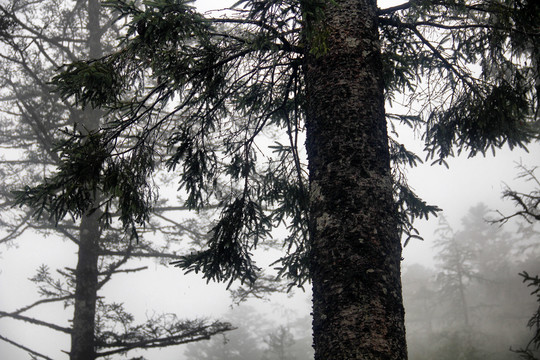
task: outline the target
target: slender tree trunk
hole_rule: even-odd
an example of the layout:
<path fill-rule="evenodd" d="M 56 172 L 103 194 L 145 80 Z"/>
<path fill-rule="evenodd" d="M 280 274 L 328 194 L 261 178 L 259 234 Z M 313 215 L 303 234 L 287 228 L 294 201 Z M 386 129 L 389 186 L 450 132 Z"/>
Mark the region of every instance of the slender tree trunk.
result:
<path fill-rule="evenodd" d="M 76 280 L 74 313 L 72 329 L 70 360 L 92 360 L 96 359 L 95 340 L 95 320 L 98 285 L 98 276 L 99 244 L 101 233 L 99 221 L 99 211 L 82 216 L 80 227 L 78 261 L 75 276 Z M 99 23 L 100 15 L 100 0 L 88 0 L 88 21 L 87 25 L 88 35 L 89 58 L 98 58 L 102 53 L 100 40 L 101 32 Z M 100 121 L 100 112 L 89 108 L 84 114 L 84 118 L 80 120 L 80 130 L 84 132 L 97 129 Z"/>
<path fill-rule="evenodd" d="M 460 256 L 457 266 L 457 273 L 459 290 L 460 298 L 460 305 L 463 316 L 464 325 L 467 330 L 470 330 L 469 320 L 468 309 L 465 292 L 465 285 L 463 280 L 465 276 L 462 268 L 463 262 Z"/>
<path fill-rule="evenodd" d="M 90 216 L 84 216 L 81 221 L 80 230 L 78 261 L 76 272 L 75 307 L 72 329 L 70 360 L 95 360 L 95 355 L 94 334 L 98 279 L 98 255 L 100 235 L 98 217 L 97 212 Z"/>
<path fill-rule="evenodd" d="M 304 69 L 307 89 L 307 138 L 306 143 L 309 160 L 310 186 L 310 269 L 313 285 L 313 324 L 315 360 L 384 359 L 396 359 L 403 360 L 407 358 L 400 276 L 401 247 L 395 206 L 392 195 L 392 179 L 390 169 L 387 131 L 385 117 L 380 43 L 378 37 L 376 1 L 367 0 L 338 0 L 328 2 L 322 31 L 326 33 L 326 51 L 308 55 Z"/>

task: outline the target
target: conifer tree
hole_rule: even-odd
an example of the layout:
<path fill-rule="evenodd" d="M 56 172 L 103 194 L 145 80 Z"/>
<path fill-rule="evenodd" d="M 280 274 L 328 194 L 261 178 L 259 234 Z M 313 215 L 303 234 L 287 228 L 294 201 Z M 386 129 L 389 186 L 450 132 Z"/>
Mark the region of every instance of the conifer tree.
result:
<path fill-rule="evenodd" d="M 84 107 L 108 109 L 108 123 L 88 133 L 75 130 L 60 149 L 61 162 L 56 173 L 40 185 L 18 193 L 18 201 L 50 213 L 58 221 L 68 214 L 78 217 L 96 208 L 91 199 L 97 190 L 103 196 L 100 219 L 105 223 L 117 212 L 126 230 L 135 236 L 136 225 L 147 222 L 154 199 L 151 178 L 156 165 L 163 162 L 178 175 L 180 187 L 187 195 L 186 205 L 196 210 L 215 200 L 222 206 L 222 213 L 211 232 L 206 249 L 186 257 L 176 264 L 187 271 L 201 272 L 208 280 L 254 282 L 259 271 L 251 256 L 252 249 L 269 238 L 272 228 L 284 223 L 291 233 L 283 241 L 286 254 L 279 260 L 280 274 L 299 286 L 309 278 L 313 287 L 313 334 L 316 359 L 407 359 L 400 276 L 401 236 L 415 237 L 412 218 L 426 216 L 438 210 L 419 199 L 407 185 L 400 166 L 414 165 L 421 160 L 388 134 L 387 124 L 402 121 L 422 131 L 428 159 L 440 164 L 455 153 L 481 154 L 505 145 L 524 147 L 533 136 L 532 127 L 538 119 L 539 41 L 537 1 L 413 1 L 381 10 L 373 0 L 239 0 L 230 11 L 213 15 L 201 15 L 185 0 L 159 0 L 143 3 L 118 0 L 106 3 L 127 19 L 122 47 L 100 58 L 68 64 L 54 80 L 62 96 Z M 385 100 L 395 100 L 402 95 L 419 106 L 419 113 L 393 114 L 385 112 Z M 264 150 L 263 134 L 278 136 L 270 154 Z M 305 135 L 307 164 L 300 145 Z M 165 141 L 167 150 L 154 146 Z"/>
<path fill-rule="evenodd" d="M 111 49 L 118 36 L 118 28 L 108 20 L 110 13 L 95 0 L 74 3 L 52 0 L 44 0 L 35 2 L 17 1 L 0 4 L 0 140 L 2 147 L 0 170 L 2 181 L 0 188 L 0 227 L 4 236 L 0 237 L 0 244 L 12 244 L 31 231 L 36 242 L 52 234 L 59 235 L 76 246 L 78 265 L 75 269 L 71 264 L 52 273 L 48 266 L 42 265 L 30 280 L 36 284 L 41 298 L 32 302 L 18 305 L 16 309 L 0 309 L 0 319 L 11 318 L 25 323 L 46 328 L 71 337 L 71 349 L 62 349 L 73 359 L 92 359 L 135 350 L 171 346 L 204 339 L 232 328 L 228 323 L 197 320 L 184 320 L 172 314 L 158 314 L 148 317 L 146 322 L 136 324 L 133 317 L 121 304 L 108 302 L 99 294 L 115 274 L 142 271 L 145 267 L 129 267 L 129 261 L 134 258 L 179 259 L 178 255 L 169 247 L 178 237 L 198 241 L 205 237 L 204 233 L 188 229 L 183 222 L 174 222 L 174 235 L 158 244 L 149 243 L 142 235 L 138 242 L 125 236 L 116 226 L 105 227 L 97 221 L 97 212 L 88 211 L 78 220 L 68 219 L 56 224 L 46 219 L 35 220 L 30 217 L 32 209 L 14 209 L 9 191 L 24 185 L 35 184 L 43 174 L 54 168 L 61 161 L 54 149 L 55 144 L 64 138 L 63 128 L 74 127 L 86 133 L 98 128 L 103 112 L 95 109 L 80 110 L 70 106 L 55 94 L 49 82 L 53 72 L 66 60 L 74 61 L 78 58 L 94 58 L 103 55 L 102 49 Z M 68 311 L 74 311 L 73 319 L 69 325 L 44 320 L 28 313 L 49 304 L 56 304 Z M 4 330 L 0 335 L 1 340 L 37 358 L 50 359 L 50 354 L 35 347 L 34 339 L 29 336 L 21 341 L 14 339 Z M 167 213 L 157 210 L 162 222 L 152 221 L 152 228 L 166 234 L 167 229 L 163 222 L 172 222 Z M 174 209 L 161 202 L 161 210 Z M 193 223 L 202 229 L 205 225 Z M 21 154 L 16 159 L 12 153 Z"/>
<path fill-rule="evenodd" d="M 516 207 L 516 211 L 509 215 L 500 214 L 501 216 L 495 221 L 503 224 L 507 223 L 510 219 L 517 218 L 523 219 L 533 227 L 540 219 L 540 213 L 539 209 L 540 203 L 540 180 L 536 173 L 537 167 L 528 167 L 520 163 L 517 168 L 520 170 L 519 177 L 524 179 L 534 185 L 534 189 L 527 193 L 521 192 L 514 189 L 508 188 L 503 192 L 503 197 L 512 201 Z M 531 290 L 531 295 L 535 297 L 538 304 L 538 308 L 532 315 L 526 325 L 534 332 L 526 347 L 513 350 L 523 359 L 530 360 L 538 360 L 540 357 L 540 280 L 539 275 L 530 274 L 526 271 L 522 271 L 519 275 L 521 276 L 523 281 Z M 529 244 L 538 249 L 539 243 Z"/>

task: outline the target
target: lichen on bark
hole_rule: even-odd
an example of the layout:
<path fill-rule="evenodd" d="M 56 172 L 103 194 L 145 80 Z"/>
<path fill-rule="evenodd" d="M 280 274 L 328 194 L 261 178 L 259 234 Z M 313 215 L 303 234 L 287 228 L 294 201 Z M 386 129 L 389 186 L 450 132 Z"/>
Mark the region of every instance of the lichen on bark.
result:
<path fill-rule="evenodd" d="M 401 248 L 396 211 L 393 199 L 387 133 L 384 110 L 383 79 L 377 25 L 376 3 L 371 1 L 345 0 L 326 3 L 325 18 L 327 48 L 325 54 L 306 55 L 305 72 L 307 92 L 306 146 L 308 151 L 311 194 L 310 201 L 310 272 L 313 283 L 313 318 L 315 354 L 317 360 L 340 359 L 406 359 L 405 331 L 403 324 L 404 313 L 401 296 L 400 268 Z"/>

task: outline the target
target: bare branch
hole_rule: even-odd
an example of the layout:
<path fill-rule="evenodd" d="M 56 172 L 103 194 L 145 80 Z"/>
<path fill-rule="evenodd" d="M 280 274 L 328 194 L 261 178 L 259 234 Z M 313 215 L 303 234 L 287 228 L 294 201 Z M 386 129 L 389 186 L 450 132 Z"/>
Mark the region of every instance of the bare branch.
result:
<path fill-rule="evenodd" d="M 33 355 L 41 358 L 47 360 L 53 360 L 53 359 L 47 356 L 37 352 L 14 341 L 4 337 L 1 334 L 0 336 L 0 340 L 2 340 L 15 346 Z"/>
<path fill-rule="evenodd" d="M 379 15 L 387 15 L 392 14 L 395 12 L 408 9 L 409 8 L 412 6 L 411 2 L 408 2 L 395 6 L 383 9 L 379 9 L 378 12 Z"/>
<path fill-rule="evenodd" d="M 124 253 L 123 258 L 118 261 L 115 263 L 109 265 L 109 269 L 101 274 L 106 276 L 98 283 L 97 289 L 100 290 L 111 278 L 113 273 L 115 273 L 119 267 L 126 263 L 131 257 L 131 253 L 133 246 L 131 242 L 132 241 L 130 241 L 127 248 Z"/>
<path fill-rule="evenodd" d="M 23 307 L 13 312 L 6 315 L 4 315 L 0 314 L 0 318 L 5 317 L 13 317 L 13 315 L 18 315 L 31 309 L 39 305 L 47 303 L 58 302 L 67 300 L 73 298 L 72 294 L 71 296 L 67 296 L 55 298 L 43 299 L 37 301 L 29 305 Z"/>
<path fill-rule="evenodd" d="M 135 272 L 136 272 L 148 269 L 148 266 L 145 266 L 136 268 L 129 269 L 125 269 L 119 270 L 107 271 L 106 274 L 126 273 Z"/>
<path fill-rule="evenodd" d="M 23 234 L 25 230 L 29 227 L 27 223 L 30 217 L 30 214 L 26 214 L 26 216 L 21 220 L 19 224 L 14 227 L 9 234 L 8 234 L 2 238 L 0 238 L 0 244 L 14 239 L 18 237 Z"/>
<path fill-rule="evenodd" d="M 34 35 L 38 38 L 64 51 L 71 61 L 77 61 L 77 56 L 71 52 L 69 48 L 62 44 L 62 42 L 52 38 L 47 37 L 42 33 L 31 27 L 27 25 L 27 23 L 18 19 L 15 15 L 9 12 L 2 6 L 0 6 L 0 10 L 5 14 L 3 15 L 10 18 L 14 21 L 23 29 Z"/>
<path fill-rule="evenodd" d="M 164 253 L 157 251 L 152 252 L 133 252 L 129 255 L 132 257 L 141 258 L 161 258 L 180 259 L 181 257 L 180 255 L 168 253 Z M 99 253 L 100 256 L 125 256 L 125 251 L 117 251 L 101 250 Z"/>
<path fill-rule="evenodd" d="M 62 332 L 69 334 L 71 334 L 72 330 L 72 329 L 64 327 L 50 323 L 40 320 L 24 316 L 11 313 L 3 312 L 5 311 L 0 311 L 0 317 L 6 316 L 7 317 L 23 321 L 37 325 L 48 327 L 57 331 Z"/>

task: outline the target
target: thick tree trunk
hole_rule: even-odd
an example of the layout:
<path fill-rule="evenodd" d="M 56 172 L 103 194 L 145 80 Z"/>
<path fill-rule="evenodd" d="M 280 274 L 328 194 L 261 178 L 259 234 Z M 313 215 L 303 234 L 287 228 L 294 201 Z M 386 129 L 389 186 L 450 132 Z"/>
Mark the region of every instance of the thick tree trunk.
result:
<path fill-rule="evenodd" d="M 382 359 L 407 359 L 400 274 L 401 246 L 393 197 L 384 106 L 382 71 L 377 25 L 376 2 L 367 0 L 337 0 L 328 4 L 323 25 L 326 38 L 327 51 L 314 50 L 315 55 L 308 55 L 305 66 L 305 75 L 307 90 L 307 145 L 310 177 L 310 269 L 313 285 L 313 323 L 315 360 Z"/>
<path fill-rule="evenodd" d="M 95 338 L 95 320 L 98 285 L 98 276 L 99 244 L 101 233 L 99 221 L 99 210 L 82 217 L 80 227 L 78 261 L 75 276 L 75 295 L 74 314 L 72 328 L 70 360 L 92 360 L 96 359 Z M 88 24 L 87 22 L 89 58 L 97 58 L 102 55 L 101 44 L 101 31 L 99 22 L 101 6 L 99 0 L 88 0 Z M 84 112 L 79 124 L 81 132 L 94 130 L 99 127 L 100 119 L 100 111 L 89 109 Z"/>

